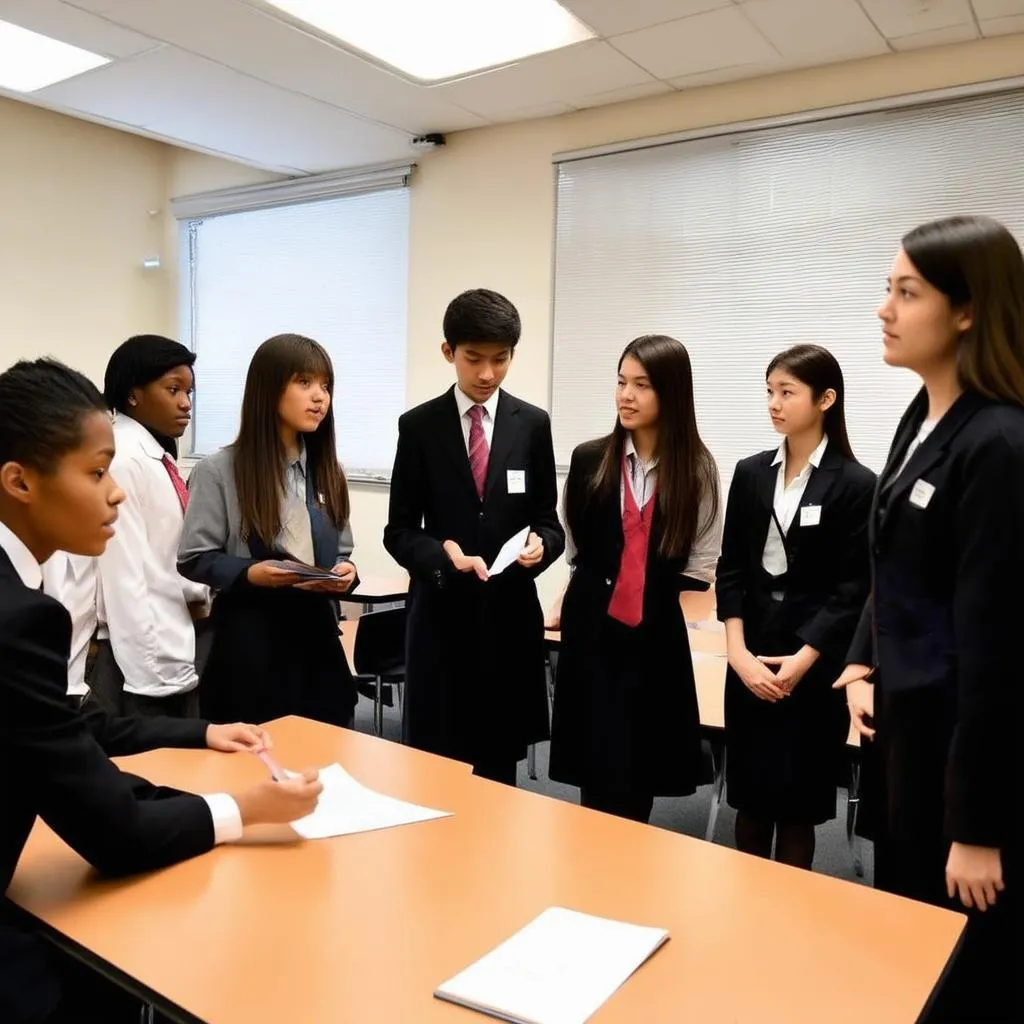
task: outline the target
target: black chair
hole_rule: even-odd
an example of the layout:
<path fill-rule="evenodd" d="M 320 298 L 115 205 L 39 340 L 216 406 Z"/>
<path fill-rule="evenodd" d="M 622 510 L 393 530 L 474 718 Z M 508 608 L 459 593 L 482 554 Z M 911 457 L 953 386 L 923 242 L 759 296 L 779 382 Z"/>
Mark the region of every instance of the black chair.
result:
<path fill-rule="evenodd" d="M 407 611 L 402 607 L 365 613 L 359 617 L 354 646 L 353 657 L 357 690 L 374 702 L 373 730 L 376 735 L 382 735 L 384 707 L 393 707 L 396 692 L 401 709 L 402 686 L 405 680 L 405 654 Z"/>

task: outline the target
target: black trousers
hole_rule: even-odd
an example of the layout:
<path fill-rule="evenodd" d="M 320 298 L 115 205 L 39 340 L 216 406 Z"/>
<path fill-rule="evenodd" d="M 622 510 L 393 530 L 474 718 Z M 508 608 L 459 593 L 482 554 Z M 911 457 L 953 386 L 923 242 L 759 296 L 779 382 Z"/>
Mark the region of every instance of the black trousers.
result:
<path fill-rule="evenodd" d="M 592 787 L 581 787 L 581 806 L 643 823 L 648 823 L 653 809 L 653 795 L 631 792 L 618 792 Z"/>

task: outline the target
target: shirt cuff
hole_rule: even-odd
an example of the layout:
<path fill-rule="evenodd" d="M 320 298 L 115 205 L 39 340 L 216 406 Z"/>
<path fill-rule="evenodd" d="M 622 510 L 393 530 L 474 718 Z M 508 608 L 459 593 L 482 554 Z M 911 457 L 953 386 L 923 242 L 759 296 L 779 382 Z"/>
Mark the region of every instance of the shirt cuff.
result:
<path fill-rule="evenodd" d="M 202 795 L 210 810 L 213 821 L 215 845 L 236 841 L 242 838 L 243 832 L 243 825 L 240 811 L 238 805 L 230 795 L 223 793 Z"/>

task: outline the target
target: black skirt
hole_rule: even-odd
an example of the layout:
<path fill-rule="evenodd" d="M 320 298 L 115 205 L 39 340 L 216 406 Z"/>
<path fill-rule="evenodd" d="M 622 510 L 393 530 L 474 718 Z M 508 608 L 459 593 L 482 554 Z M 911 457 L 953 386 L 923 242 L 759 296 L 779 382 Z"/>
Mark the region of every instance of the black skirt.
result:
<path fill-rule="evenodd" d="M 843 667 L 821 657 L 787 697 L 774 703 L 756 697 L 730 667 L 726 673 L 725 718 L 727 753 L 727 801 L 732 808 L 763 820 L 792 824 L 819 824 L 836 816 L 836 790 L 845 759 L 845 743 L 850 727 L 844 694 L 831 688 Z M 757 593 L 747 596 L 743 621 L 747 648 L 757 656 L 787 656 L 795 653 L 804 645 L 786 621 L 785 602 L 772 599 L 769 579 Z"/>
<path fill-rule="evenodd" d="M 357 697 L 354 682 L 341 645 L 336 618 L 328 596 L 286 588 L 277 589 L 244 587 L 217 595 L 212 612 L 214 635 L 211 651 L 200 681 L 200 706 L 203 717 L 216 722 L 243 721 L 261 723 L 289 714 L 342 726 L 350 724 Z"/>

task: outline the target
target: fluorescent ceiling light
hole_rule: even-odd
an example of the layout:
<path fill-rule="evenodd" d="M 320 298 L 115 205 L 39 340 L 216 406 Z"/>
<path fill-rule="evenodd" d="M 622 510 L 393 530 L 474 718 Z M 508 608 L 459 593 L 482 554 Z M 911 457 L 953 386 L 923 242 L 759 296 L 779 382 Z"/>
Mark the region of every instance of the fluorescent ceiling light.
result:
<path fill-rule="evenodd" d="M 31 92 L 109 63 L 109 59 L 7 22 L 0 20 L 0 88 L 21 92 Z"/>
<path fill-rule="evenodd" d="M 265 0 L 273 6 L 314 29 L 331 36 L 410 77 L 432 83 L 511 63 L 525 57 L 565 47 L 595 37 L 592 31 L 555 0 Z"/>

